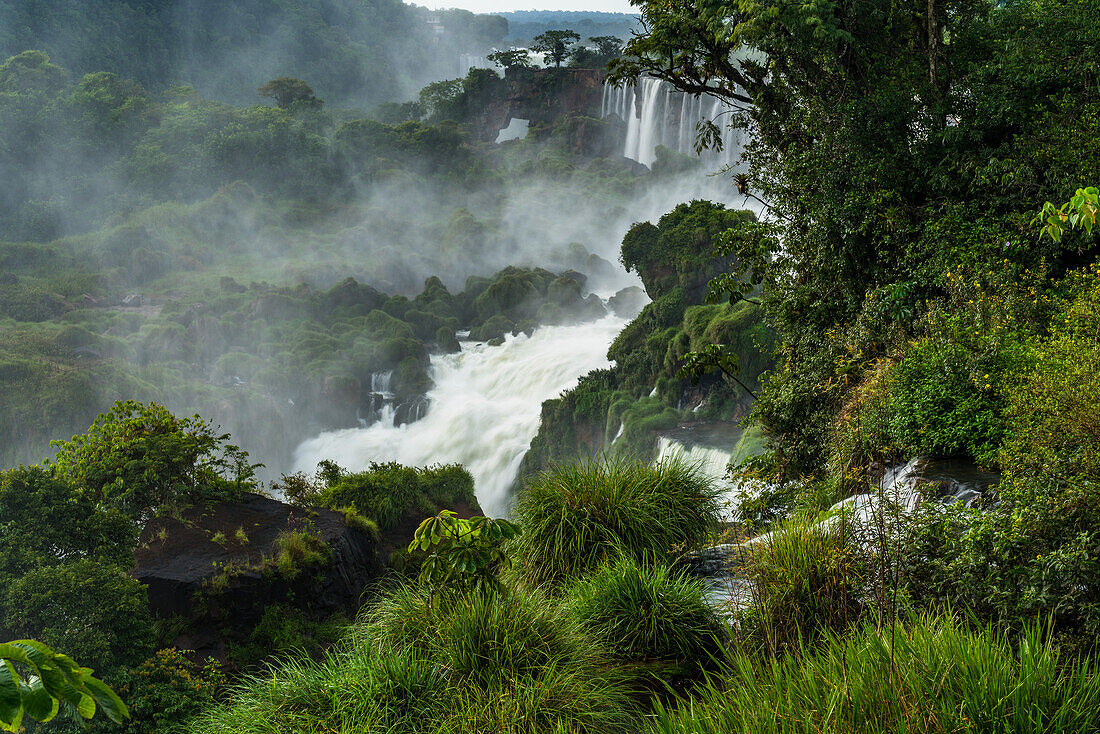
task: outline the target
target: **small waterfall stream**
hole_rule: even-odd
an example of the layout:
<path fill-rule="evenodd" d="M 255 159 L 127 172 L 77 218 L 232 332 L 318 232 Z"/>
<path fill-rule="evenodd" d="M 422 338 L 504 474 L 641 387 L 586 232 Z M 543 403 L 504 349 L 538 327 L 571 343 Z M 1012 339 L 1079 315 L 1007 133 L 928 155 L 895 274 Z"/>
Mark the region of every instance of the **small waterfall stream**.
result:
<path fill-rule="evenodd" d="M 730 127 L 731 109 L 722 101 L 702 95 L 690 95 L 677 91 L 664 81 L 642 76 L 636 86 L 604 87 L 601 116 L 618 115 L 627 125 L 623 155 L 650 167 L 656 159 L 655 149 L 658 144 L 686 155 L 695 155 L 693 147 L 696 135 L 696 126 L 703 118 L 719 126 L 723 145 L 721 151 L 703 151 L 701 157 L 706 164 L 718 167 L 736 162 L 741 155 L 742 145 L 742 130 Z"/>
<path fill-rule="evenodd" d="M 432 356 L 432 374 L 436 386 L 428 393 L 426 410 L 420 420 L 395 427 L 392 421 L 380 421 L 366 427 L 326 432 L 301 444 L 295 452 L 295 470 L 312 472 L 320 460 L 328 458 L 353 471 L 364 470 L 372 462 L 394 461 L 413 466 L 458 462 L 466 466 L 474 477 L 476 494 L 485 514 L 502 517 L 508 513 L 509 492 L 525 454 L 538 429 L 542 402 L 576 385 L 578 378 L 591 370 L 608 367 L 607 348 L 626 322 L 610 315 L 598 321 L 579 325 L 542 327 L 530 335 L 508 336 L 504 344 L 495 348 L 482 343 L 464 343 L 462 353 Z"/>
<path fill-rule="evenodd" d="M 1000 479 L 1000 475 L 981 470 L 970 460 L 917 457 L 904 464 L 897 464 L 886 467 L 874 491 L 851 496 L 833 505 L 827 518 L 818 523 L 818 527 L 827 527 L 839 520 L 841 510 L 847 512 L 856 534 L 856 542 L 872 549 L 880 529 L 880 510 L 887 517 L 902 521 L 917 509 L 922 501 L 935 500 L 945 506 L 960 503 L 970 508 Z M 746 552 L 755 545 L 767 543 L 772 534 L 768 532 L 740 544 L 722 544 L 696 551 L 686 558 L 687 565 L 705 581 L 709 598 L 720 610 L 731 611 L 745 608 L 752 600 L 748 581 L 738 570 Z"/>

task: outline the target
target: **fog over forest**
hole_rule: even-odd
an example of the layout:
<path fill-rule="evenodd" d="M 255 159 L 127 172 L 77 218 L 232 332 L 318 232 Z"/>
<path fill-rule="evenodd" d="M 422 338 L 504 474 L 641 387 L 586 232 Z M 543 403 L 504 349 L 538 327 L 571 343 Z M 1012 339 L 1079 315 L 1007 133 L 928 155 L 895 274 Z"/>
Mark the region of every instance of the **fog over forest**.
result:
<path fill-rule="evenodd" d="M 475 102 L 491 104 L 508 93 L 485 85 L 486 70 L 451 84 L 462 58 L 484 56 L 506 36 L 507 20 L 457 11 L 432 12 L 398 3 L 186 3 L 52 3 L 48 14 L 37 5 L 6 1 L 0 8 L 0 47 L 13 56 L 0 70 L 6 178 L 0 184 L 0 236 L 11 283 L 1 301 L 16 320 L 7 347 L 17 378 L 8 382 L 5 458 L 33 462 L 52 453 L 46 442 L 78 431 L 116 398 L 159 400 L 182 414 L 200 413 L 219 424 L 266 465 L 260 475 L 271 480 L 290 468 L 292 446 L 319 431 L 372 422 L 371 376 L 405 364 L 409 374 L 396 400 L 419 401 L 431 379 L 425 346 L 348 356 L 355 336 L 346 331 L 326 347 L 302 346 L 308 330 L 334 328 L 333 316 L 308 303 L 349 277 L 388 296 L 414 298 L 434 276 L 453 294 L 508 267 L 580 272 L 583 291 L 607 297 L 640 281 L 619 265 L 619 241 L 634 222 L 657 219 L 681 201 L 732 195 L 732 188 L 684 155 L 651 172 L 618 154 L 620 130 L 600 121 L 592 100 L 571 113 L 589 127 L 544 123 L 536 138 L 493 146 L 494 129 L 478 129 Z M 260 87 L 277 77 L 303 80 L 300 99 L 265 97 Z M 493 314 L 446 312 L 450 330 L 470 330 Z M 282 290 L 298 304 L 268 315 L 262 299 Z M 437 315 L 413 329 L 430 350 L 441 323 Z M 627 16 L 599 16 L 598 22 L 630 22 Z M 403 319 L 406 309 L 395 305 L 387 312 Z M 524 27 L 537 30 L 537 13 Z"/>
<path fill-rule="evenodd" d="M 823 734 L 1095 734 L 1100 720 L 1100 89 L 1097 0 L 752 0 L 631 0 L 632 14 L 545 8 L 481 14 L 380 0 L 0 0 L 0 731 L 33 734 L 773 734 L 797 729 Z"/>

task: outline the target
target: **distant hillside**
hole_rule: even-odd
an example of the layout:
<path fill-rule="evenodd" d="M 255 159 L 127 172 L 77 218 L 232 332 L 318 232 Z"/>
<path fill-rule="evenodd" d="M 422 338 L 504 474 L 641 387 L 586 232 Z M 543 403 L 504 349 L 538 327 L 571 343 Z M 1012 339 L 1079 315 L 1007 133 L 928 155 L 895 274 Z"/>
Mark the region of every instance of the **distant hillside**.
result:
<path fill-rule="evenodd" d="M 459 58 L 462 53 L 482 54 L 505 37 L 508 23 L 498 16 L 476 15 L 463 10 L 431 11 L 391 0 L 135 0 L 0 0 L 0 60 L 31 48 L 47 52 L 54 62 L 77 74 L 104 70 L 135 79 L 155 90 L 178 82 L 193 85 L 208 97 L 239 104 L 256 102 L 256 88 L 272 78 L 288 75 L 305 79 L 329 105 L 367 107 L 379 102 L 409 97 L 426 83 L 463 74 Z"/>
<path fill-rule="evenodd" d="M 585 40 L 589 37 L 609 35 L 618 37 L 624 40 L 628 39 L 634 30 L 640 30 L 637 16 L 631 14 L 589 11 L 561 11 L 544 10 L 540 11 L 519 11 L 499 13 L 508 20 L 509 28 L 506 40 L 512 42 L 526 41 L 547 30 L 554 29 L 567 29 L 575 31 Z"/>

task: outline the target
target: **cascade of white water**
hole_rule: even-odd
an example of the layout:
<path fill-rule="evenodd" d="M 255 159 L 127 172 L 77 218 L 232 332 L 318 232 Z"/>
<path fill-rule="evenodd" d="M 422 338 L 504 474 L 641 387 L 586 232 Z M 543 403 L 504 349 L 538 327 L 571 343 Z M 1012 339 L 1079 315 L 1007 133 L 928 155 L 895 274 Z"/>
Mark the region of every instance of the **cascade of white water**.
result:
<path fill-rule="evenodd" d="M 731 450 L 694 443 L 686 443 L 671 436 L 658 436 L 657 462 L 668 459 L 678 459 L 690 466 L 697 467 L 702 474 L 724 488 L 722 503 L 724 518 L 732 521 L 736 507 L 737 497 L 741 489 L 740 485 L 730 481 L 727 476 L 727 469 L 731 456 Z"/>
<path fill-rule="evenodd" d="M 742 149 L 741 130 L 729 126 L 731 109 L 722 101 L 709 97 L 680 93 L 662 80 L 644 77 L 638 79 L 637 86 L 605 87 L 602 98 L 601 111 L 603 116 L 616 115 L 627 124 L 623 155 L 646 165 L 652 165 L 656 158 L 655 147 L 661 145 L 686 155 L 695 155 L 694 147 L 697 126 L 701 120 L 709 120 L 721 129 L 722 151 L 703 151 L 701 156 L 708 165 L 720 166 L 734 163 L 739 157 Z"/>
<path fill-rule="evenodd" d="M 371 374 L 371 392 L 380 394 L 387 397 L 393 396 L 390 392 L 390 383 L 393 372 L 380 372 Z"/>
<path fill-rule="evenodd" d="M 504 345 L 465 344 L 462 353 L 432 357 L 432 374 L 436 386 L 429 392 L 426 412 L 415 422 L 395 427 L 392 420 L 383 420 L 364 428 L 331 431 L 301 444 L 295 454 L 296 470 L 311 471 L 321 459 L 330 459 L 351 470 L 363 470 L 372 462 L 394 461 L 414 466 L 456 462 L 465 465 L 474 477 L 476 493 L 484 513 L 500 517 L 508 512 L 508 495 L 524 455 L 538 430 L 542 402 L 574 386 L 581 375 L 609 365 L 605 351 L 626 322 L 611 315 L 599 321 L 573 326 L 542 327 L 529 336 L 507 337 Z"/>
<path fill-rule="evenodd" d="M 698 467 L 701 473 L 715 481 L 726 482 L 726 471 L 730 456 L 730 451 L 707 446 L 695 445 L 686 445 L 672 438 L 661 435 L 658 439 L 658 452 L 657 461 L 672 458 L 679 458 L 689 465 Z"/>

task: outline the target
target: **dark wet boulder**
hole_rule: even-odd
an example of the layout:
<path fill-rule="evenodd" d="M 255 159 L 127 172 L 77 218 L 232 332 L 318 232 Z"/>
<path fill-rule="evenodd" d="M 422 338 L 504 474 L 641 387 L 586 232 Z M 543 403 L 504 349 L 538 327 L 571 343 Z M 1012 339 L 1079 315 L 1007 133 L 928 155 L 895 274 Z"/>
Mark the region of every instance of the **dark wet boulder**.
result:
<path fill-rule="evenodd" d="M 161 517 L 148 522 L 142 533 L 136 557 L 135 578 L 148 587 L 150 607 L 156 618 L 187 620 L 189 647 L 222 657 L 225 640 L 247 635 L 260 620 L 267 606 L 282 603 L 322 617 L 337 613 L 354 614 L 364 594 L 385 571 L 377 534 L 338 511 L 297 507 L 253 493 L 241 501 L 185 510 L 179 518 Z"/>

